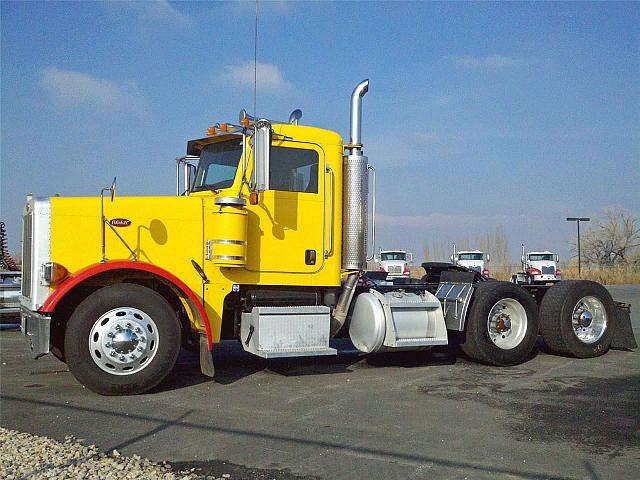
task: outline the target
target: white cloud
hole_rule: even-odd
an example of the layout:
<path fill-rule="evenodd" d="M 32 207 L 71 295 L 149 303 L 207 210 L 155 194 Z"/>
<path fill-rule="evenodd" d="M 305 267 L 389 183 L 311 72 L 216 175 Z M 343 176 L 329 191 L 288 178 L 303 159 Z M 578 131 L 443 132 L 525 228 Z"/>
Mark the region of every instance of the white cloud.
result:
<path fill-rule="evenodd" d="M 478 69 L 495 70 L 511 68 L 527 64 L 526 60 L 513 57 L 495 54 L 492 54 L 484 57 L 462 56 L 452 57 L 455 65 L 459 67 L 470 69 Z"/>
<path fill-rule="evenodd" d="M 257 63 L 256 69 L 257 71 L 257 82 L 259 90 L 274 91 L 281 91 L 289 89 L 292 85 L 284 77 L 278 66 L 271 64 Z M 252 61 L 247 63 L 238 65 L 229 65 L 224 67 L 224 71 L 217 76 L 219 82 L 226 83 L 231 83 L 253 88 L 254 82 L 254 65 Z"/>
<path fill-rule="evenodd" d="M 134 81 L 130 81 L 123 84 L 118 84 L 112 81 L 98 78 L 81 72 L 60 69 L 55 67 L 47 67 L 42 70 L 41 85 L 56 105 L 67 108 L 82 106 L 89 107 L 100 112 L 128 111 L 139 114 L 145 112 L 145 101 L 142 93 Z"/>
<path fill-rule="evenodd" d="M 140 21 L 146 24 L 155 24 L 160 23 L 165 24 L 169 24 L 177 26 L 187 26 L 190 22 L 190 18 L 186 15 L 182 13 L 173 6 L 166 0 L 155 0 L 153 1 L 129 1 L 109 2 L 110 6 L 120 8 L 131 10 L 137 14 Z"/>

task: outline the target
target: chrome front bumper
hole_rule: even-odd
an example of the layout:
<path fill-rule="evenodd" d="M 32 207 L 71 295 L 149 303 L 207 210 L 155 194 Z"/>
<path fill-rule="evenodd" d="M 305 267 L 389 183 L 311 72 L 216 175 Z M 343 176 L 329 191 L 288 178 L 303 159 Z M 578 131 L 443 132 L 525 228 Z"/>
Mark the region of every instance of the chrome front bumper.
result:
<path fill-rule="evenodd" d="M 22 333 L 26 338 L 28 342 L 34 359 L 38 358 L 49 353 L 50 337 L 50 326 L 51 320 L 50 316 L 45 315 L 23 308 L 21 310 L 21 329 Z"/>

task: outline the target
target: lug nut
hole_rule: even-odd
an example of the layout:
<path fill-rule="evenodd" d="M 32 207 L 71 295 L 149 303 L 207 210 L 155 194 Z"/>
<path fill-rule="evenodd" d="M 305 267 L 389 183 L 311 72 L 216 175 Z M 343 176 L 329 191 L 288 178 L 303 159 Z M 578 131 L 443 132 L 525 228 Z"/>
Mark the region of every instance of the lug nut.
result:
<path fill-rule="evenodd" d="M 142 330 L 138 327 L 136 327 L 135 330 L 135 332 L 139 334 L 140 333 L 142 333 Z"/>
<path fill-rule="evenodd" d="M 105 345 L 105 347 L 110 348 L 112 347 L 112 343 L 111 342 L 107 342 Z"/>
<path fill-rule="evenodd" d="M 120 361 L 124 361 L 125 360 L 125 356 L 123 355 L 122 354 L 119 358 Z"/>
<path fill-rule="evenodd" d="M 143 343 L 147 340 L 146 339 L 145 337 L 140 337 L 139 341 Z"/>
<path fill-rule="evenodd" d="M 140 353 L 141 352 L 144 350 L 142 346 L 138 346 L 137 349 Z"/>
<path fill-rule="evenodd" d="M 115 357 L 116 355 L 116 354 L 115 350 L 113 350 L 108 354 L 112 357 Z"/>
<path fill-rule="evenodd" d="M 132 328 L 132 324 L 131 323 L 127 323 L 126 326 L 127 329 L 131 329 Z"/>
<path fill-rule="evenodd" d="M 133 360 L 136 358 L 135 353 L 134 355 L 133 353 L 129 355 L 129 358 Z"/>
<path fill-rule="evenodd" d="M 114 336 L 114 333 L 110 332 L 107 334 L 107 337 L 112 338 L 114 338 L 115 334 Z"/>
<path fill-rule="evenodd" d="M 122 329 L 123 328 L 119 325 L 116 325 L 115 328 L 116 331 L 121 331 Z"/>

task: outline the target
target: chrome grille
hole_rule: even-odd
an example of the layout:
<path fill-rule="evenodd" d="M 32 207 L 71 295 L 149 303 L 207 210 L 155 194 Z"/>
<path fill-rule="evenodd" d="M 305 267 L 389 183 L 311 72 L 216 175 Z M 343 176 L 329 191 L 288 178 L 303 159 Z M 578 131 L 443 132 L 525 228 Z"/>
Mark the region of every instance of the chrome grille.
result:
<path fill-rule="evenodd" d="M 542 274 L 551 274 L 551 275 L 555 274 L 555 267 L 553 266 L 543 266 L 541 269 Z"/>
<path fill-rule="evenodd" d="M 23 216 L 23 232 L 22 255 L 22 277 L 21 292 L 24 297 L 31 298 L 31 284 L 32 262 L 32 247 L 33 225 L 33 213 L 30 211 Z"/>
<path fill-rule="evenodd" d="M 388 273 L 402 273 L 403 270 L 401 266 L 397 265 L 392 265 L 388 267 Z"/>

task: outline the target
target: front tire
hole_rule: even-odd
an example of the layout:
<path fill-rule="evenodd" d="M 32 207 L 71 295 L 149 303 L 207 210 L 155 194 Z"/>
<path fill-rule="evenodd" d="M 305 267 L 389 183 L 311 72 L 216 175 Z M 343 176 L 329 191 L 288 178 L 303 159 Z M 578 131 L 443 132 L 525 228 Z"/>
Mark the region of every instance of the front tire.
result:
<path fill-rule="evenodd" d="M 537 307 L 532 297 L 524 288 L 509 282 L 492 281 L 476 284 L 472 299 L 468 312 L 464 343 L 460 345 L 466 355 L 479 362 L 499 366 L 508 366 L 522 363 L 529 355 L 533 349 L 538 335 L 539 321 Z"/>
<path fill-rule="evenodd" d="M 580 281 L 562 281 L 550 288 L 543 298 L 540 306 L 541 326 L 541 333 L 545 342 L 553 352 L 580 358 L 589 358 L 598 356 L 607 352 L 612 341 L 616 314 L 616 306 L 609 292 L 601 285 L 592 281 L 578 280 Z"/>
<path fill-rule="evenodd" d="M 70 370 L 77 380 L 91 390 L 102 395 L 129 395 L 143 393 L 158 385 L 174 367 L 180 349 L 181 329 L 177 316 L 167 301 L 158 293 L 148 288 L 135 284 L 116 284 L 99 289 L 84 300 L 72 314 L 67 325 L 65 339 L 65 357 Z"/>

